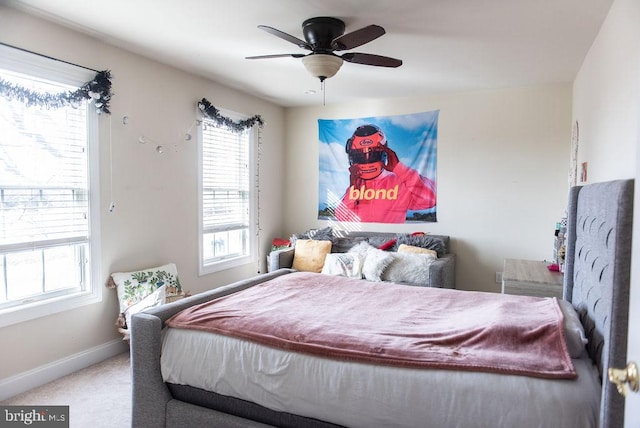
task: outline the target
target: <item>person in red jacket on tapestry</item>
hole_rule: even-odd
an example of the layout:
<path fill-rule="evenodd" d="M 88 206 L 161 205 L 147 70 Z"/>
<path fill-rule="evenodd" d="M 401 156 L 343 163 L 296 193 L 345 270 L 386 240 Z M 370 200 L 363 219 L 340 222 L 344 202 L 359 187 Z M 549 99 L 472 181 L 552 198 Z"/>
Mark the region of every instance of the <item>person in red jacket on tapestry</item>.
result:
<path fill-rule="evenodd" d="M 396 153 L 388 147 L 385 135 L 378 127 L 369 124 L 359 126 L 347 141 L 345 149 L 349 158 L 350 185 L 337 208 L 335 214 L 337 221 L 393 223 L 405 223 L 407 210 L 421 210 L 431 208 L 436 205 L 435 183 L 400 162 Z"/>

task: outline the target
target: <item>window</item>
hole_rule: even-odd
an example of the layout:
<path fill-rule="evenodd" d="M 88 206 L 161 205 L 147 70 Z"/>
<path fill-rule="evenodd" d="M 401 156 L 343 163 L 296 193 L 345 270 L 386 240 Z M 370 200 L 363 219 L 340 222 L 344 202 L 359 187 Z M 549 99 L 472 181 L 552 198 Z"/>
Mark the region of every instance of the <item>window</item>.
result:
<path fill-rule="evenodd" d="M 231 130 L 208 119 L 204 119 L 200 128 L 199 135 L 201 162 L 199 198 L 200 202 L 200 275 L 252 262 L 255 258 L 254 220 L 255 216 L 255 208 L 252 202 L 253 150 L 254 133 L 251 129 L 241 132 Z"/>
<path fill-rule="evenodd" d="M 0 97 L 0 327 L 100 300 L 99 273 L 97 247 L 98 242 L 97 147 L 97 113 L 85 103 L 76 107 L 44 108 L 28 105 L 24 102 Z M 96 75 L 92 71 L 0 45 L 0 80 L 43 93 L 57 93 L 75 90 Z"/>

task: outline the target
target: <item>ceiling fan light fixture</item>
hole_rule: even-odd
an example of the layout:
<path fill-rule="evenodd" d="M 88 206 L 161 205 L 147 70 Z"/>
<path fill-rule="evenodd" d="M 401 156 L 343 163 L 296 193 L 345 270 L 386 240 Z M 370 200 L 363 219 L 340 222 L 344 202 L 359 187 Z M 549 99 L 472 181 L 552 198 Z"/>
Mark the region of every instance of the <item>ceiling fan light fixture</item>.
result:
<path fill-rule="evenodd" d="M 301 59 L 305 67 L 310 74 L 322 81 L 335 75 L 343 64 L 343 60 L 339 56 L 326 54 L 313 54 L 305 56 Z"/>

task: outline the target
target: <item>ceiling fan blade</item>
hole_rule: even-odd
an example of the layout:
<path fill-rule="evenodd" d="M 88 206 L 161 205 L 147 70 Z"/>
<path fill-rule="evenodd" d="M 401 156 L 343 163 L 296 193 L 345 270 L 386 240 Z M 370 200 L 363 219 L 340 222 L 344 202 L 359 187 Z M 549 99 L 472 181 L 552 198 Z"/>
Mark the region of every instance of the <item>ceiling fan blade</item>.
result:
<path fill-rule="evenodd" d="M 261 59 L 278 58 L 287 57 L 300 58 L 306 56 L 305 54 L 272 54 L 270 55 L 265 55 L 253 56 L 245 57 L 245 59 Z"/>
<path fill-rule="evenodd" d="M 289 42 L 295 44 L 301 48 L 311 50 L 311 46 L 306 42 L 296 37 L 269 26 L 259 25 L 258 28 Z"/>
<path fill-rule="evenodd" d="M 402 60 L 397 59 L 389 57 L 371 54 L 363 53 L 346 53 L 340 57 L 347 62 L 368 65 L 386 67 L 398 67 L 402 65 Z"/>
<path fill-rule="evenodd" d="M 338 37 L 332 41 L 332 46 L 336 51 L 345 50 L 349 50 L 367 43 L 385 34 L 385 31 L 383 27 L 376 25 L 371 25 L 343 35 Z"/>

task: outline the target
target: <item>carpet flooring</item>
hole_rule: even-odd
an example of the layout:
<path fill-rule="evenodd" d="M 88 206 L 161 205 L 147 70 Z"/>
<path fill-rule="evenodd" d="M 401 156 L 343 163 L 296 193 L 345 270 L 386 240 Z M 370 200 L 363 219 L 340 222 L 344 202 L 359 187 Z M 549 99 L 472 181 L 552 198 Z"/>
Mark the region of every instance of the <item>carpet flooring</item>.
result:
<path fill-rule="evenodd" d="M 131 393 L 130 354 L 126 352 L 89 367 L 68 375 L 44 385 L 13 397 L 0 403 L 4 405 L 69 405 L 69 428 L 127 428 L 131 426 Z"/>

